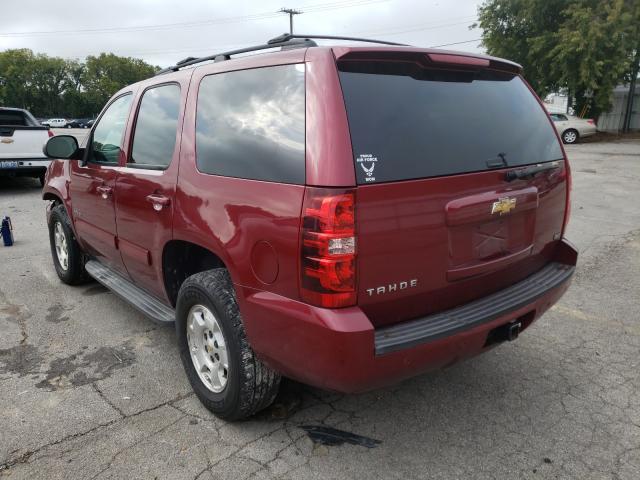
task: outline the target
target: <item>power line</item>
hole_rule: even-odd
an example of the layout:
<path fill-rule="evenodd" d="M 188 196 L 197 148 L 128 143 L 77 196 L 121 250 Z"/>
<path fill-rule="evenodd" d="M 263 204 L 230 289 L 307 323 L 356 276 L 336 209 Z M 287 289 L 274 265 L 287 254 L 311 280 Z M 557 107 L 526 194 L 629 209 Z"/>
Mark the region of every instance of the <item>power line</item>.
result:
<path fill-rule="evenodd" d="M 86 28 L 74 30 L 24 31 L 26 32 L 8 32 L 0 33 L 0 37 L 22 37 L 71 34 L 75 35 L 129 32 L 148 31 L 181 28 L 187 28 L 200 27 L 219 24 L 237 23 L 267 19 L 279 17 L 281 12 L 271 12 L 259 13 L 248 15 L 197 21 L 143 25 L 124 27 L 114 27 Z M 316 4 L 311 4 L 305 7 L 305 11 L 312 13 L 344 8 L 348 8 L 390 1 L 391 0 L 343 0 Z"/>
<path fill-rule="evenodd" d="M 422 31 L 439 29 L 449 27 L 451 26 L 464 25 L 474 22 L 476 20 L 468 20 L 461 22 L 449 23 L 437 25 L 430 25 L 416 26 L 406 29 L 399 30 L 397 29 L 392 29 L 376 31 L 365 31 L 355 32 L 353 33 L 371 35 L 375 36 L 380 35 L 386 36 L 391 35 L 397 35 L 414 32 Z"/>
<path fill-rule="evenodd" d="M 475 42 L 482 41 L 482 39 L 473 39 L 475 40 L 470 40 L 457 42 L 439 45 L 436 45 L 428 47 L 426 48 L 437 48 L 462 44 L 471 43 Z"/>

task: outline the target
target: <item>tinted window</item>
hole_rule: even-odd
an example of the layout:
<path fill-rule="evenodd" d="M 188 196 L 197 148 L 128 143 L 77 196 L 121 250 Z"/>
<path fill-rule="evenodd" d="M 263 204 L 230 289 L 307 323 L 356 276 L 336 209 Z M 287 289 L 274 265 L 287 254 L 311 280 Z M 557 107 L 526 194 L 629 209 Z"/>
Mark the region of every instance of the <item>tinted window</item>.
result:
<path fill-rule="evenodd" d="M 430 177 L 486 170 L 491 167 L 522 165 L 562 159 L 561 150 L 546 113 L 519 77 L 508 74 L 486 71 L 452 72 L 405 66 L 351 62 L 341 66 L 340 78 L 347 110 L 358 183 L 380 182 Z"/>
<path fill-rule="evenodd" d="M 170 164 L 175 148 L 180 102 L 180 89 L 178 85 L 172 84 L 151 88 L 145 92 L 141 100 L 136 123 L 131 156 L 129 160 L 129 166 L 144 166 L 165 168 Z"/>
<path fill-rule="evenodd" d="M 218 74 L 205 77 L 201 82 L 198 97 L 196 128 L 197 166 L 201 172 L 226 176 L 289 183 L 304 183 L 305 165 L 305 112 L 304 67 L 300 65 L 285 65 Z"/>
<path fill-rule="evenodd" d="M 117 99 L 109 106 L 100 119 L 94 130 L 88 160 L 92 162 L 101 163 L 117 163 L 122 150 L 123 137 L 132 97 L 131 93 Z"/>
<path fill-rule="evenodd" d="M 0 109 L 0 125 L 7 126 L 30 126 L 31 124 L 27 116 L 21 111 L 8 110 Z"/>

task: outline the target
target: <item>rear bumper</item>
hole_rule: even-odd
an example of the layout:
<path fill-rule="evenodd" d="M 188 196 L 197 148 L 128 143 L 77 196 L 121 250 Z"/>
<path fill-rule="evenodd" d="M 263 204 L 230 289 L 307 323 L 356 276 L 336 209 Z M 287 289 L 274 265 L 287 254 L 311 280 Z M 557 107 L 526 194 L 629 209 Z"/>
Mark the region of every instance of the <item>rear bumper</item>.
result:
<path fill-rule="evenodd" d="M 594 135 L 598 132 L 596 126 L 591 126 L 589 127 L 585 127 L 580 129 L 579 132 L 580 137 L 586 137 Z"/>
<path fill-rule="evenodd" d="M 559 247 L 556 261 L 524 280 L 502 291 L 445 312 L 381 329 L 375 329 L 364 313 L 357 307 L 333 310 L 314 307 L 267 292 L 259 292 L 237 286 L 239 303 L 250 343 L 258 355 L 272 367 L 284 375 L 317 387 L 348 393 L 364 391 L 385 386 L 424 372 L 450 365 L 460 360 L 474 356 L 490 348 L 486 339 L 493 329 L 516 320 L 520 321 L 524 330 L 558 300 L 569 287 L 577 258 L 577 252 L 569 243 L 562 241 Z"/>

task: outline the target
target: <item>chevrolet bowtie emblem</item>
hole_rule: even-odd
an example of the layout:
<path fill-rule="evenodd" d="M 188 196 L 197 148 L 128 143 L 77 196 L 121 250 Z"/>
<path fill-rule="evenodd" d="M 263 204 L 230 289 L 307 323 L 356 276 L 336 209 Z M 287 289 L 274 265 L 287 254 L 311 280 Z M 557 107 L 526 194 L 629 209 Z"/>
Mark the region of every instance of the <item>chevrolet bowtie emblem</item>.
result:
<path fill-rule="evenodd" d="M 515 208 L 516 204 L 516 198 L 503 197 L 498 199 L 500 200 L 493 202 L 491 210 L 491 214 L 499 213 L 501 215 L 508 213 Z"/>
<path fill-rule="evenodd" d="M 0 139 L 1 143 L 9 144 L 14 142 L 14 140 L 10 138 L 5 138 L 7 137 Z"/>

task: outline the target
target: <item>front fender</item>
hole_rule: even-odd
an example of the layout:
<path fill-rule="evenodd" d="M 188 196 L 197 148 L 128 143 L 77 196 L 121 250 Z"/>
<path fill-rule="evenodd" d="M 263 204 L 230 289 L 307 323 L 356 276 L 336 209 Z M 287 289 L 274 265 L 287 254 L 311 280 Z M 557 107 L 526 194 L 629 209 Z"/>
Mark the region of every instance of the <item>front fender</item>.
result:
<path fill-rule="evenodd" d="M 71 225 L 75 233 L 74 219 L 72 213 L 72 203 L 69 191 L 70 178 L 69 173 L 69 161 L 55 160 L 50 163 L 45 176 L 45 184 L 42 191 L 42 200 L 57 201 L 63 204 L 71 221 Z M 49 221 L 51 206 L 47 210 L 47 221 Z"/>

